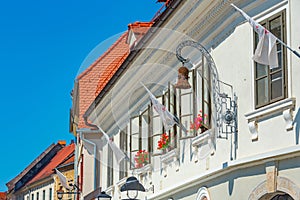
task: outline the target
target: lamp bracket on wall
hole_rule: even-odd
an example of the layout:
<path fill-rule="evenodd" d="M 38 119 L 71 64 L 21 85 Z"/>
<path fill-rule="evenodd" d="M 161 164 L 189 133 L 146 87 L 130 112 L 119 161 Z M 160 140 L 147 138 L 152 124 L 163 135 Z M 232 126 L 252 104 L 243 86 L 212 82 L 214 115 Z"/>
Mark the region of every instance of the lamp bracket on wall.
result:
<path fill-rule="evenodd" d="M 69 190 L 65 191 L 62 189 L 62 185 L 60 189 L 56 191 L 58 199 L 60 200 L 62 199 L 64 194 L 80 194 L 80 192 L 78 186 L 74 184 L 70 183 L 69 186 L 73 187 Z"/>
<path fill-rule="evenodd" d="M 185 47 L 193 47 L 199 51 L 203 55 L 206 60 L 210 73 L 211 81 L 211 86 L 212 98 L 214 107 L 212 110 L 212 118 L 213 120 L 212 124 L 217 127 L 217 134 L 216 134 L 218 138 L 228 138 L 228 134 L 237 133 L 237 98 L 233 91 L 232 86 L 224 82 L 219 80 L 218 73 L 216 66 L 213 59 L 210 54 L 205 47 L 198 43 L 191 40 L 187 40 L 182 42 L 177 46 L 176 51 L 176 56 L 178 60 L 184 64 L 192 62 L 189 58 L 184 58 L 181 53 L 182 49 Z M 224 85 L 227 90 L 222 93 L 220 89 L 220 84 Z"/>

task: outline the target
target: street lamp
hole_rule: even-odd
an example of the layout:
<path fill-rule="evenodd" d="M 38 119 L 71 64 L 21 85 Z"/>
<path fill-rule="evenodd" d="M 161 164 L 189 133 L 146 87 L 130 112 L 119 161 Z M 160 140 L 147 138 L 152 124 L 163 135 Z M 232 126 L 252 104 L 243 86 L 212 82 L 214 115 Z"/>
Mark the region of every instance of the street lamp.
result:
<path fill-rule="evenodd" d="M 136 198 L 138 195 L 138 191 L 146 192 L 145 191 L 145 189 L 143 185 L 138 181 L 136 177 L 132 176 L 128 178 L 127 179 L 125 183 L 121 188 L 120 190 L 121 192 L 126 191 L 127 191 L 127 197 L 130 199 L 136 199 Z M 136 191 L 136 192 L 133 197 L 130 196 L 129 191 Z"/>
<path fill-rule="evenodd" d="M 104 192 L 103 190 L 98 196 L 97 199 L 100 200 L 111 200 L 112 197 Z"/>
<path fill-rule="evenodd" d="M 64 191 L 62 186 L 59 187 L 61 188 L 56 191 L 57 195 L 57 198 L 60 200 L 62 200 L 64 194 L 80 194 L 80 192 L 77 186 L 73 184 L 71 184 L 69 185 L 73 187 L 72 189 L 65 192 L 66 191 Z"/>
<path fill-rule="evenodd" d="M 63 198 L 64 191 L 61 186 L 59 190 L 57 190 L 57 198 L 60 200 Z"/>

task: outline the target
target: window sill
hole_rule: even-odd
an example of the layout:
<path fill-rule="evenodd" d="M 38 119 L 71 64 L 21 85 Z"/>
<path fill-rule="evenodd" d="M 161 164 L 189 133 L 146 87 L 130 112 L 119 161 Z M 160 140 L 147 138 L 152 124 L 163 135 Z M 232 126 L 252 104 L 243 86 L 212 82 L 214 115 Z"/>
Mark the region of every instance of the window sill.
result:
<path fill-rule="evenodd" d="M 120 189 L 122 185 L 124 185 L 126 183 L 127 177 L 124 178 L 120 180 L 116 183 L 116 186 Z"/>
<path fill-rule="evenodd" d="M 282 113 L 284 119 L 286 123 L 286 130 L 290 130 L 293 129 L 293 123 L 292 125 L 293 119 L 292 112 L 295 108 L 296 99 L 294 98 L 288 98 L 274 103 L 270 105 L 260 108 L 252 112 L 248 113 L 245 114 L 245 116 L 248 121 L 248 126 L 250 131 L 252 135 L 252 140 L 257 140 L 258 138 L 258 121 L 261 120 L 266 119 L 272 115 Z"/>
<path fill-rule="evenodd" d="M 195 147 L 193 146 L 198 146 L 205 142 L 209 139 L 211 138 L 212 129 L 209 129 L 204 132 L 200 134 L 192 139 L 192 146 Z"/>
<path fill-rule="evenodd" d="M 214 129 L 209 129 L 197 136 L 192 139 L 193 154 L 193 158 L 194 162 L 198 162 L 198 160 L 203 159 L 208 156 L 214 154 L 215 150 L 213 143 L 214 133 Z"/>
<path fill-rule="evenodd" d="M 173 161 L 173 158 L 178 158 L 178 153 L 177 149 L 174 149 L 170 151 L 165 153 L 166 154 L 161 155 L 161 162 L 168 164 Z"/>
<path fill-rule="evenodd" d="M 105 191 L 106 193 L 112 196 L 114 195 L 115 188 L 114 185 L 112 185 L 108 187 Z"/>
<path fill-rule="evenodd" d="M 167 175 L 167 167 L 170 166 L 174 165 L 176 171 L 180 170 L 179 169 L 179 153 L 178 149 L 174 149 L 162 155 L 161 156 L 161 160 L 162 166 L 161 164 L 162 169 L 162 173 L 164 176 L 165 178 Z"/>
<path fill-rule="evenodd" d="M 296 99 L 294 98 L 288 98 L 274 103 L 270 105 L 260 108 L 252 112 L 245 114 L 246 119 L 249 121 L 258 120 L 263 119 L 269 117 L 269 116 L 283 111 L 289 109 L 294 109 L 295 107 L 295 103 Z"/>
<path fill-rule="evenodd" d="M 149 173 L 152 169 L 152 165 L 150 164 L 148 164 L 140 168 L 134 169 L 134 173 L 138 174 L 139 175 L 143 175 Z"/>

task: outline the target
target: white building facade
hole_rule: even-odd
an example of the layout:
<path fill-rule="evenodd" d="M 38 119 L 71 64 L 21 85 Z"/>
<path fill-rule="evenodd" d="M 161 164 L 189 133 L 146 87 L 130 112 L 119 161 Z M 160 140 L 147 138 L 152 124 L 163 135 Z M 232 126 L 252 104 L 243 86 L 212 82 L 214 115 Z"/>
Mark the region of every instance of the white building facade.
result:
<path fill-rule="evenodd" d="M 300 1 L 296 0 L 234 0 L 199 1 L 195 0 L 178 1 L 174 0 L 169 2 L 165 10 L 154 22 L 152 27 L 135 47 L 131 47 L 131 52 L 104 90 L 97 97 L 93 108 L 87 111 L 89 121 L 103 129 L 129 157 L 119 162 L 114 158 L 114 153 L 109 145 L 105 145 L 98 156 L 99 164 L 98 177 L 101 188 L 116 199 L 123 199 L 126 195 L 119 191 L 128 176 L 135 175 L 147 190 L 140 195 L 140 199 L 156 199 L 211 200 L 226 199 L 230 200 L 243 199 L 300 199 L 300 180 L 299 111 L 300 85 L 297 78 L 300 73 L 300 58 L 277 41 L 277 51 L 279 67 L 272 69 L 268 66 L 258 64 L 251 59 L 259 38 L 244 17 L 232 7 L 231 2 L 243 10 L 290 47 L 297 50 L 300 44 L 300 25 L 297 21 L 300 17 Z M 169 131 L 164 127 L 162 119 L 155 110 L 147 92 L 143 85 L 145 85 L 157 99 L 171 113 L 179 119 L 179 125 L 174 125 Z M 177 57 L 190 59 L 185 65 L 189 70 L 190 89 L 176 89 L 178 69 L 182 64 Z M 159 149 L 158 142 L 164 132 L 169 138 L 169 147 L 165 150 Z M 145 151 L 147 156 L 146 161 L 134 159 Z"/>

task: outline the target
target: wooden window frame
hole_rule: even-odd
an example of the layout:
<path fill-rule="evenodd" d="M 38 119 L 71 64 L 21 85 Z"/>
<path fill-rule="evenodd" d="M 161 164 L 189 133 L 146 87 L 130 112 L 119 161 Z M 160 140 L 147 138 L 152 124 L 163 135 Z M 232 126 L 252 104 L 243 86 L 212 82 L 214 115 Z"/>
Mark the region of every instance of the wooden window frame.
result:
<path fill-rule="evenodd" d="M 254 98 L 255 107 L 256 109 L 269 105 L 273 103 L 284 99 L 288 97 L 287 78 L 287 56 L 286 49 L 281 43 L 282 56 L 281 60 L 282 64 L 281 68 L 277 69 L 275 68 L 273 72 L 269 67 L 270 66 L 264 66 L 254 62 Z M 268 30 L 269 30 L 270 26 L 270 22 L 278 17 L 281 17 L 281 36 L 282 36 L 281 40 L 286 43 L 286 11 L 284 10 L 262 21 L 260 24 L 265 25 Z M 272 99 L 272 90 L 271 83 L 272 81 L 271 76 L 281 71 L 282 75 L 282 79 L 284 79 L 282 82 L 282 92 L 281 96 L 276 98 Z M 257 82 L 260 80 L 264 80 L 262 79 L 267 78 L 268 98 L 266 102 L 264 103 L 258 104 L 258 87 Z M 267 67 L 267 71 L 266 75 L 259 77 L 257 77 L 257 67 Z M 256 49 L 257 41 L 257 33 L 254 32 L 254 46 Z M 278 43 L 278 41 L 276 45 L 280 45 Z"/>

